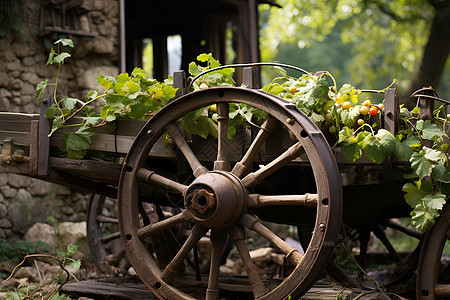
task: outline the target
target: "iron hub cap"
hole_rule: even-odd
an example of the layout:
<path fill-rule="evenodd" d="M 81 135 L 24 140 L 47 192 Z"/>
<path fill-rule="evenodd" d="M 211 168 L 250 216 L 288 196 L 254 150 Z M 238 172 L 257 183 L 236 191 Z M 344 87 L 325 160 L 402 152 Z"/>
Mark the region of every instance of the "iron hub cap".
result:
<path fill-rule="evenodd" d="M 217 171 L 213 171 L 202 175 L 194 180 L 187 190 L 184 201 L 187 212 L 194 221 L 205 227 L 217 229 L 228 227 L 235 223 L 242 215 L 244 211 L 246 191 L 240 180 L 235 176 L 227 172 Z"/>

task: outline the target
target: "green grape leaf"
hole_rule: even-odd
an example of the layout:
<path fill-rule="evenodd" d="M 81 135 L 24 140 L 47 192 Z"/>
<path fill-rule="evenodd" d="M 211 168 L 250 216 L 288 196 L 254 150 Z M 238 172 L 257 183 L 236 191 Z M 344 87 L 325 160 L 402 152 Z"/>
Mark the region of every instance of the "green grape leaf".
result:
<path fill-rule="evenodd" d="M 411 224 L 418 230 L 422 232 L 426 232 L 435 222 L 435 218 L 440 215 L 437 211 L 431 210 L 426 209 L 423 205 L 420 204 L 415 207 L 411 213 Z"/>
<path fill-rule="evenodd" d="M 437 163 L 437 162 L 441 161 L 444 162 L 446 161 L 446 157 L 445 153 L 437 150 L 432 149 L 427 147 L 423 147 L 423 149 L 421 149 L 425 151 L 424 157 L 429 160 Z"/>
<path fill-rule="evenodd" d="M 432 175 L 432 176 L 436 181 L 446 183 L 450 183 L 450 166 L 444 164 L 444 162 L 440 161 L 439 161 L 437 165 L 433 168 Z"/>
<path fill-rule="evenodd" d="M 134 119 L 143 119 L 148 111 L 149 111 L 149 107 L 142 103 L 136 103 L 138 104 L 134 104 L 130 105 L 131 111 L 131 115 L 133 118 Z"/>
<path fill-rule="evenodd" d="M 56 63 L 58 64 L 63 63 L 66 58 L 71 57 L 71 54 L 70 54 L 66 52 L 63 52 L 57 55 L 54 55 L 52 62 L 53 61 L 52 63 Z"/>
<path fill-rule="evenodd" d="M 61 39 L 60 39 L 54 42 L 54 44 L 56 44 L 60 43 L 64 46 L 68 46 L 72 48 L 74 47 L 74 44 L 72 40 L 71 39 L 63 38 Z"/>
<path fill-rule="evenodd" d="M 355 106 L 349 110 L 345 109 L 342 110 L 340 114 L 342 123 L 346 126 L 351 127 L 353 127 L 358 119 L 360 114 L 360 106 Z"/>
<path fill-rule="evenodd" d="M 48 119 L 52 119 L 58 113 L 59 109 L 59 107 L 57 103 L 53 103 L 55 104 L 50 105 L 47 109 L 45 116 Z"/>
<path fill-rule="evenodd" d="M 138 67 L 135 67 L 132 72 L 131 77 L 136 78 L 145 78 L 147 77 L 147 73 L 142 69 Z"/>
<path fill-rule="evenodd" d="M 164 105 L 166 104 L 175 97 L 176 93 L 178 89 L 173 87 L 174 86 L 166 85 L 162 88 L 163 96 L 162 98 L 166 101 L 164 101 Z"/>
<path fill-rule="evenodd" d="M 107 91 L 108 91 L 112 88 L 113 88 L 116 81 L 115 78 L 109 76 L 105 76 L 101 74 L 97 77 L 97 82 Z"/>
<path fill-rule="evenodd" d="M 413 148 L 415 148 L 421 145 L 421 141 L 419 137 L 417 135 L 409 134 L 408 134 L 406 139 L 400 142 L 396 143 L 395 154 L 397 158 L 402 159 L 409 160 L 414 151 L 413 152 Z"/>
<path fill-rule="evenodd" d="M 191 75 L 192 76 L 196 76 L 201 73 L 202 73 L 203 70 L 201 69 L 200 68 L 195 62 L 191 62 L 189 65 L 189 66 L 188 70 Z"/>
<path fill-rule="evenodd" d="M 60 115 L 59 117 L 54 118 L 52 122 L 51 132 L 49 133 L 48 137 L 51 137 L 53 133 L 57 130 L 62 127 L 64 119 L 63 121 L 63 119 Z"/>
<path fill-rule="evenodd" d="M 50 51 L 48 59 L 46 65 L 53 64 L 54 62 L 54 57 L 58 54 L 54 51 L 53 47 Z"/>
<path fill-rule="evenodd" d="M 342 96 L 343 95 L 350 92 L 352 89 L 352 88 L 351 84 L 345 84 L 339 89 L 338 94 L 339 92 Z"/>
<path fill-rule="evenodd" d="M 130 93 L 134 93 L 139 91 L 140 89 L 140 85 L 133 81 L 127 81 L 126 83 L 125 81 L 124 87 L 128 88 L 127 89 L 127 92 Z"/>
<path fill-rule="evenodd" d="M 385 159 L 386 155 L 383 151 L 379 141 L 374 137 L 372 136 L 368 136 L 364 141 L 364 145 L 363 152 L 367 159 L 371 160 L 378 164 L 382 163 Z"/>
<path fill-rule="evenodd" d="M 84 121 L 85 126 L 95 126 L 99 124 L 100 118 L 99 116 L 95 114 L 91 114 L 90 116 L 84 118 L 83 123 Z"/>
<path fill-rule="evenodd" d="M 408 204 L 413 208 L 420 204 L 423 198 L 427 195 L 433 192 L 431 183 L 427 181 L 418 180 L 413 183 L 407 183 L 403 186 L 402 190 L 406 193 L 405 195 L 405 199 L 407 203 Z"/>
<path fill-rule="evenodd" d="M 429 208 L 437 210 L 441 210 L 446 201 L 446 197 L 444 194 L 438 193 L 434 193 L 436 194 L 430 194 L 426 195 L 423 199 L 423 201 L 427 208 Z"/>
<path fill-rule="evenodd" d="M 89 148 L 91 141 L 91 136 L 95 133 L 92 129 L 86 126 L 82 126 L 74 132 L 68 132 L 64 133 L 64 139 L 66 147 L 65 149 L 67 152 L 68 158 L 73 159 L 80 159 L 84 157 L 86 153 Z"/>
<path fill-rule="evenodd" d="M 183 126 L 185 130 L 189 133 L 200 136 L 206 139 L 210 133 L 213 137 L 217 138 L 217 130 L 215 126 L 214 122 L 211 118 L 202 115 L 203 109 L 198 110 L 189 112 L 183 118 Z"/>
<path fill-rule="evenodd" d="M 425 139 L 431 140 L 435 140 L 439 138 L 442 138 L 444 134 L 442 130 L 436 124 L 432 124 L 430 120 L 418 120 L 416 124 L 416 128 L 420 131 L 420 135 Z"/>
<path fill-rule="evenodd" d="M 74 109 L 77 103 L 84 105 L 84 102 L 80 100 L 75 98 L 66 97 L 63 99 L 65 107 L 66 108 L 71 111 L 72 110 Z"/>
<path fill-rule="evenodd" d="M 71 256 L 75 255 L 78 250 L 78 246 L 76 244 L 70 243 L 67 247 L 67 256 L 69 257 L 73 257 Z"/>
<path fill-rule="evenodd" d="M 76 269 L 80 269 L 81 267 L 81 261 L 80 259 L 77 259 L 73 260 L 73 261 L 69 263 L 69 267 L 70 266 Z"/>
<path fill-rule="evenodd" d="M 354 130 L 346 126 L 344 127 L 343 127 L 339 133 L 339 138 L 338 143 L 343 144 L 343 145 L 357 143 L 358 141 L 356 137 L 354 135 Z"/>
<path fill-rule="evenodd" d="M 430 160 L 425 157 L 426 151 L 424 150 L 419 151 L 421 152 L 414 152 L 411 156 L 410 160 L 412 169 L 413 169 L 413 173 L 421 179 L 427 176 L 430 176 L 432 172 L 433 168 L 436 164 L 435 162 Z"/>
<path fill-rule="evenodd" d="M 390 155 L 394 153 L 396 149 L 397 141 L 393 135 L 388 131 L 384 129 L 379 129 L 377 134 L 375 136 L 376 138 L 379 142 L 379 150 L 385 155 Z"/>
<path fill-rule="evenodd" d="M 44 94 L 46 88 L 48 84 L 48 79 L 44 80 L 37 84 L 36 89 L 36 98 L 37 96 L 38 105 L 40 105 L 40 101 Z"/>
<path fill-rule="evenodd" d="M 321 106 L 328 101 L 328 90 L 329 92 L 328 82 L 324 79 L 320 79 L 322 80 L 317 81 L 315 88 L 312 91 L 309 97 L 307 102 L 309 107 L 317 106 Z"/>
<path fill-rule="evenodd" d="M 279 74 L 284 78 L 288 78 L 288 76 L 286 70 L 284 68 L 277 66 L 272 67 L 275 69 L 276 69 Z"/>
<path fill-rule="evenodd" d="M 320 115 L 321 114 L 317 114 L 313 112 L 312 113 L 310 117 L 313 122 L 319 125 L 325 120 L 324 116 Z"/>
<path fill-rule="evenodd" d="M 355 162 L 357 160 L 361 157 L 361 150 L 360 146 L 356 143 L 352 143 L 354 144 L 348 144 L 341 147 L 341 151 L 347 161 L 351 162 Z"/>
<path fill-rule="evenodd" d="M 121 108 L 124 107 L 124 104 L 122 100 L 124 99 L 124 96 L 115 94 L 109 94 L 105 97 L 105 101 L 106 105 L 113 107 Z"/>

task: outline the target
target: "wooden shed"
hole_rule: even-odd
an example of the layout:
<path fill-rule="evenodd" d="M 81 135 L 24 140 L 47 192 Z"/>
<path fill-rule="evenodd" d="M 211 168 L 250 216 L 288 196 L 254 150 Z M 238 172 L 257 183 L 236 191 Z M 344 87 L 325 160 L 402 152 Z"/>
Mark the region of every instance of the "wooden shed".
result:
<path fill-rule="evenodd" d="M 170 75 L 169 65 L 175 59 L 181 69 L 187 70 L 188 63 L 194 60 L 199 53 L 211 53 L 223 63 L 233 63 L 256 62 L 260 60 L 259 47 L 257 0 L 134 0 L 120 0 L 121 10 L 121 71 L 131 71 L 133 67 L 142 65 L 143 50 L 147 42 L 152 42 L 153 56 L 153 76 L 158 79 L 166 78 Z M 174 46 L 177 51 L 174 55 Z"/>

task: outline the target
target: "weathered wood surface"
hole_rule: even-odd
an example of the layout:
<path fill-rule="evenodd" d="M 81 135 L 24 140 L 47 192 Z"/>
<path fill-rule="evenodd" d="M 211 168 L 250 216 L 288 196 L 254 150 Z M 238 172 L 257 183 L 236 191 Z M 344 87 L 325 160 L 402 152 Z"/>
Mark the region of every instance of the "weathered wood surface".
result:
<path fill-rule="evenodd" d="M 65 284 L 62 289 L 62 292 L 70 295 L 73 297 L 87 297 L 95 299 L 127 299 L 131 300 L 152 299 L 157 299 L 141 282 L 121 282 L 117 277 L 114 282 L 105 282 L 93 280 L 88 280 Z"/>
<path fill-rule="evenodd" d="M 118 278 L 110 278 L 112 279 L 96 280 L 88 280 L 65 284 L 62 289 L 62 292 L 73 297 L 86 297 L 94 299 L 115 299 L 132 300 L 153 299 L 157 299 L 145 286 L 145 285 L 137 280 L 130 281 L 126 279 L 122 281 Z M 340 293 L 342 300 L 351 300 L 353 295 L 351 291 L 342 289 L 328 284 L 319 283 L 312 287 L 306 294 L 301 297 L 302 300 L 337 300 Z M 377 292 L 360 298 L 366 300 L 373 299 L 377 299 Z"/>

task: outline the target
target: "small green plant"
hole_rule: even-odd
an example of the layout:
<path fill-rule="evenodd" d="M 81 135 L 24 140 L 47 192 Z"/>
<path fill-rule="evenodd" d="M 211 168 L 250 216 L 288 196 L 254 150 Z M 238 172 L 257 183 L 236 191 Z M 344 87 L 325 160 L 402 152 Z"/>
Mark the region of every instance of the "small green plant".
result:
<path fill-rule="evenodd" d="M 78 269 L 81 267 L 81 260 L 72 258 L 78 250 L 78 246 L 74 244 L 69 244 L 65 251 L 57 251 L 57 256 L 46 254 L 27 254 L 18 265 L 14 268 L 9 277 L 5 279 L 0 288 L 2 290 L 5 283 L 14 275 L 15 271 L 19 268 L 29 259 L 45 259 L 51 262 L 57 263 L 60 267 L 59 274 L 55 277 L 54 282 L 57 288 L 46 297 L 43 296 L 40 287 L 36 287 L 32 285 L 23 286 L 16 290 L 7 292 L 6 299 L 26 299 L 37 299 L 49 299 L 55 300 L 66 299 L 70 299 L 66 294 L 60 294 L 61 287 L 68 282 L 71 275 L 69 271 L 65 268 L 68 266 Z"/>
<path fill-rule="evenodd" d="M 41 241 L 39 241 L 35 244 L 31 242 L 25 241 L 20 239 L 13 243 L 12 243 L 5 239 L 0 239 L 0 261 L 4 261 L 9 260 L 15 263 L 19 263 L 26 255 L 31 254 L 42 252 L 47 253 L 51 250 L 49 245 Z"/>

